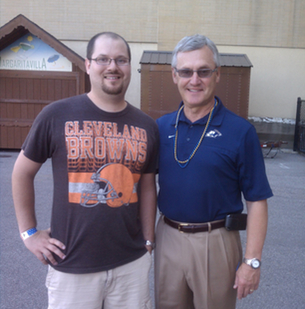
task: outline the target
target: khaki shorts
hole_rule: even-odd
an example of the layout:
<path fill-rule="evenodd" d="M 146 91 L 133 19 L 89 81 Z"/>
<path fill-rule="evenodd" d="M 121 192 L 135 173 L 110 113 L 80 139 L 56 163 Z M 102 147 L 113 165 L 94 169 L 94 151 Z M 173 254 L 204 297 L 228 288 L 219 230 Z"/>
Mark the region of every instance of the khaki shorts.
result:
<path fill-rule="evenodd" d="M 49 304 L 48 309 L 131 309 L 152 309 L 152 304 L 149 289 L 149 282 L 148 278 L 152 260 L 150 253 L 148 251 L 144 256 L 134 261 L 127 264 L 108 271 L 86 274 L 73 274 L 61 272 L 56 270 L 50 266 L 48 272 L 46 280 L 46 286 L 48 289 L 48 298 Z"/>

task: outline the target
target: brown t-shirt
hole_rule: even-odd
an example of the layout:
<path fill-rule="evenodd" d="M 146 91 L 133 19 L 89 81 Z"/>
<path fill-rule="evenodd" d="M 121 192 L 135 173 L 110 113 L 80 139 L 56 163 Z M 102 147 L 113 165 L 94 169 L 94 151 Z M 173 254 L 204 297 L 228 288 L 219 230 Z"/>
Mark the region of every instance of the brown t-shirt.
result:
<path fill-rule="evenodd" d="M 78 96 L 54 102 L 44 108 L 35 120 L 30 132 L 23 145 L 24 155 L 35 162 L 44 163 L 48 158 L 52 158 L 54 185 L 54 193 L 51 226 L 52 237 L 61 240 L 66 246 L 66 257 L 63 261 L 56 257 L 58 265 L 53 267 L 62 272 L 75 273 L 89 273 L 108 270 L 130 262 L 145 254 L 146 250 L 139 220 L 138 185 L 142 173 L 155 173 L 159 139 L 157 125 L 151 117 L 129 104 L 122 112 L 110 113 L 101 110 L 84 94 Z"/>

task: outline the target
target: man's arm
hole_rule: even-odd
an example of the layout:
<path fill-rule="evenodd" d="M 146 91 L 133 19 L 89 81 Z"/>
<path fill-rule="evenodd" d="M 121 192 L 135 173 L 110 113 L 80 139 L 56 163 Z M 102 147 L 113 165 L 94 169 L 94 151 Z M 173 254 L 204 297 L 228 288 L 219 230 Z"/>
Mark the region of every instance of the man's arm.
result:
<path fill-rule="evenodd" d="M 248 214 L 247 227 L 247 241 L 245 254 L 245 258 L 251 259 L 254 258 L 261 260 L 263 247 L 266 236 L 267 231 L 268 217 L 268 209 L 267 200 L 261 200 L 263 201 L 250 202 L 246 201 Z M 235 281 L 234 288 L 237 288 L 237 298 L 241 299 L 251 293 L 258 288 L 260 279 L 260 269 L 254 269 L 250 266 L 244 263 L 242 263 L 237 272 Z"/>
<path fill-rule="evenodd" d="M 142 174 L 141 178 L 140 191 L 140 217 L 143 234 L 145 240 L 148 240 L 154 243 L 155 217 L 156 219 L 156 190 L 155 173 L 149 173 L 147 174 Z M 146 246 L 148 251 L 151 253 L 153 248 L 150 246 Z"/>
<path fill-rule="evenodd" d="M 12 176 L 12 188 L 14 204 L 19 230 L 20 234 L 32 228 L 35 228 L 37 224 L 35 212 L 35 200 L 34 179 L 42 164 L 33 161 L 27 158 L 22 151 L 21 151 L 15 163 Z M 57 264 L 51 253 L 57 254 L 60 258 L 64 259 L 64 253 L 58 248 L 65 249 L 64 244 L 57 240 L 50 237 L 50 229 L 46 230 L 42 230 L 38 231 L 33 235 L 25 240 L 24 241 L 25 246 L 44 264 L 47 264 L 46 257 L 53 265 Z"/>

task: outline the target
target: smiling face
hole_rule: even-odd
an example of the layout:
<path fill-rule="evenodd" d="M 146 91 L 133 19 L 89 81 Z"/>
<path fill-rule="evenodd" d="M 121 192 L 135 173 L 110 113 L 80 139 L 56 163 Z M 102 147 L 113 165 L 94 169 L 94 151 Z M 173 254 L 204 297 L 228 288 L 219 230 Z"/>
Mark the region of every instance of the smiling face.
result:
<path fill-rule="evenodd" d="M 87 74 L 89 75 L 91 84 L 91 92 L 97 96 L 118 96 L 118 99 L 123 99 L 127 89 L 131 78 L 131 70 L 130 65 L 122 66 L 118 66 L 113 59 L 109 65 L 99 65 L 93 60 L 86 59 L 86 66 Z M 105 35 L 102 35 L 96 39 L 92 56 L 93 59 L 102 56 L 114 59 L 122 57 L 129 59 L 127 47 L 123 40 L 119 38 L 115 39 Z"/>
<path fill-rule="evenodd" d="M 187 78 L 180 77 L 176 71 L 172 69 L 173 80 L 175 84 L 177 84 L 179 92 L 185 105 L 185 110 L 194 109 L 199 113 L 203 114 L 202 117 L 208 113 L 214 104 L 214 99 L 216 86 L 220 79 L 220 67 L 208 78 L 200 78 L 195 71 L 192 76 L 193 77 Z M 209 69 L 214 70 L 216 67 L 213 57 L 212 51 L 206 46 L 197 50 L 185 52 L 179 52 L 177 56 L 177 64 L 176 68 L 179 70 L 184 69 L 188 69 L 196 71 L 200 69 Z"/>

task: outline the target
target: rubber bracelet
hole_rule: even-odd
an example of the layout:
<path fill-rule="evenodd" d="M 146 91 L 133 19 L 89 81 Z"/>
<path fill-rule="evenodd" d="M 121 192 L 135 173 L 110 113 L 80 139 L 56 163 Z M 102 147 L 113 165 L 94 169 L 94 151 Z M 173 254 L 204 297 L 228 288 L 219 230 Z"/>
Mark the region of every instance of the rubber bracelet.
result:
<path fill-rule="evenodd" d="M 21 233 L 21 237 L 24 241 L 25 240 L 30 237 L 34 235 L 37 231 L 37 229 L 36 228 L 32 228 L 26 231 Z"/>

